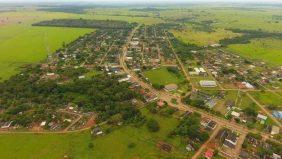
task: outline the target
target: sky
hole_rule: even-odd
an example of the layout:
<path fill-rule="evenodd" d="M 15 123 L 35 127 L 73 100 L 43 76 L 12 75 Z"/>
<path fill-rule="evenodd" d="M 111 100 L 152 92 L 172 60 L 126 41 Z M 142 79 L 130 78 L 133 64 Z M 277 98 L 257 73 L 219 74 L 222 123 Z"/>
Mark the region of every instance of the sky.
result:
<path fill-rule="evenodd" d="M 86 2 L 103 3 L 124 3 L 128 2 L 131 3 L 135 2 L 142 3 L 154 3 L 163 2 L 167 3 L 184 2 L 278 2 L 282 3 L 282 0 L 0 0 L 0 2 L 5 2 L 9 3 L 14 2 L 51 2 Z"/>

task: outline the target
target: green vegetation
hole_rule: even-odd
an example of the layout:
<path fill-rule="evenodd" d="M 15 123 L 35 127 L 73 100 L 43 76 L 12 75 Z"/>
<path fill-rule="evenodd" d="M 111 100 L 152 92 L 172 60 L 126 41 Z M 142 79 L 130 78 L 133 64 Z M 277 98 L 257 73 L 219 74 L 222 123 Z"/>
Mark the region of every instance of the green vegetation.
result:
<path fill-rule="evenodd" d="M 218 29 L 212 32 L 206 32 L 194 30 L 186 29 L 181 31 L 175 30 L 172 31 L 172 32 L 176 38 L 177 38 L 186 43 L 190 43 L 199 45 L 200 46 L 209 45 L 217 43 L 219 43 L 220 40 L 226 38 L 231 38 L 239 35 L 237 34 L 227 30 L 222 29 Z"/>
<path fill-rule="evenodd" d="M 244 57 L 257 60 L 262 60 L 266 62 L 272 66 L 280 66 L 282 62 L 282 45 L 281 47 L 282 40 L 266 38 L 267 39 L 257 39 L 251 40 L 251 43 L 245 44 L 237 44 L 229 45 L 227 49 Z"/>
<path fill-rule="evenodd" d="M 4 134 L 0 135 L 0 147 L 1 151 L 0 158 L 10 159 L 15 158 L 31 158 L 54 159 L 62 158 L 66 155 L 74 159 L 79 158 L 79 159 L 94 158 L 106 159 L 111 158 L 123 159 L 140 158 L 161 158 L 166 157 L 183 158 L 187 158 L 188 154 L 186 153 L 185 146 L 180 141 L 178 137 L 168 138 L 169 133 L 175 128 L 178 122 L 174 117 L 166 117 L 156 114 L 149 113 L 147 109 L 141 109 L 142 113 L 146 118 L 156 120 L 159 124 L 160 131 L 156 132 L 149 132 L 145 125 L 141 127 L 127 126 L 123 126 L 115 128 L 108 134 L 99 137 L 91 138 L 89 130 L 80 133 L 60 134 Z M 163 141 L 173 146 L 172 152 L 164 152 L 157 147 L 158 141 Z M 93 147 L 88 145 L 92 145 L 93 142 Z M 26 146 L 19 146 L 24 145 Z"/>
<path fill-rule="evenodd" d="M 152 84 L 156 84 L 165 85 L 173 83 L 177 84 L 183 81 L 184 79 L 184 77 L 183 76 L 179 76 L 175 74 L 168 71 L 167 68 L 168 67 L 160 67 L 160 68 L 149 70 L 144 72 L 144 74 L 149 80 Z"/>
<path fill-rule="evenodd" d="M 21 27 L 11 27 L 3 29 L 6 31 L 0 34 L 0 51 L 1 49 L 0 57 L 1 55 L 0 62 L 0 77 L 3 79 L 1 80 L 9 78 L 12 75 L 18 72 L 17 68 L 25 64 L 35 63 L 46 58 L 48 54 L 49 55 L 59 48 L 65 43 L 68 43 L 74 40 L 78 37 L 87 33 L 95 31 L 92 29 L 85 29 L 63 28 L 39 27 L 25 27 L 25 29 Z"/>
<path fill-rule="evenodd" d="M 56 19 L 48 21 L 43 21 L 36 23 L 33 24 L 33 26 L 48 26 L 61 27 L 65 27 L 84 28 L 91 28 L 108 29 L 118 29 L 133 28 L 136 24 L 132 23 L 134 24 L 127 23 L 126 21 L 106 20 L 93 20 L 83 19 L 79 18 L 81 19 Z"/>
<path fill-rule="evenodd" d="M 271 106 L 269 105 L 281 107 L 282 106 L 282 102 L 281 97 L 278 93 L 278 95 L 276 94 L 271 93 L 273 92 L 253 92 L 255 93 L 251 93 L 254 97 L 257 100 L 262 104 L 266 105 L 267 106 Z"/>

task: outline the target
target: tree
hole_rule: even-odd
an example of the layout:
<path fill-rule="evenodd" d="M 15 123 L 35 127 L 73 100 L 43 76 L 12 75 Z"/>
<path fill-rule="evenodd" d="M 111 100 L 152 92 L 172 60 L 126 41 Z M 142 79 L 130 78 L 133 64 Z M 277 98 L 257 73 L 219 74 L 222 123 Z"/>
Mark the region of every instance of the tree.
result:
<path fill-rule="evenodd" d="M 244 109 L 244 113 L 248 114 L 247 115 L 256 117 L 258 113 L 257 112 L 257 111 L 254 106 L 250 106 Z"/>
<path fill-rule="evenodd" d="M 149 131 L 151 132 L 155 132 L 159 131 L 160 127 L 159 129 L 159 123 L 154 119 L 150 119 L 148 120 L 146 125 Z"/>

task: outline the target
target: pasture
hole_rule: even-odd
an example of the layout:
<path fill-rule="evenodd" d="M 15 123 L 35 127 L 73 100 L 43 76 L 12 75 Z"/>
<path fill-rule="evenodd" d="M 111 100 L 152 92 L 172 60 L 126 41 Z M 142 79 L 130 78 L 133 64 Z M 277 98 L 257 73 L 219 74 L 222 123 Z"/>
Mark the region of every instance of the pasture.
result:
<path fill-rule="evenodd" d="M 229 51 L 236 53 L 246 58 L 257 60 L 261 60 L 266 62 L 267 63 L 271 66 L 281 66 L 282 64 L 282 44 L 281 46 L 282 40 L 268 38 L 266 39 L 256 39 L 251 41 L 251 43 L 247 44 L 237 44 L 229 45 L 228 48 Z"/>
<path fill-rule="evenodd" d="M 214 31 L 216 32 L 208 32 L 198 31 L 194 29 L 188 29 L 188 28 L 182 31 L 174 30 L 172 32 L 176 38 L 177 38 L 187 43 L 195 44 L 201 46 L 209 45 L 214 44 L 219 42 L 219 40 L 226 38 L 232 38 L 236 36 L 239 36 L 239 34 L 234 33 L 230 31 L 222 29 L 218 29 Z"/>
<path fill-rule="evenodd" d="M 61 48 L 63 43 L 68 43 L 74 40 L 78 37 L 87 33 L 95 31 L 92 29 L 86 29 L 66 28 L 44 27 L 15 26 L 11 27 L 7 26 L 1 28 L 0 39 L 0 57 L 0 77 L 4 80 L 8 78 L 12 75 L 18 72 L 17 68 L 22 65 L 25 64 L 35 63 L 46 58 L 48 54 L 52 54 L 56 49 Z"/>

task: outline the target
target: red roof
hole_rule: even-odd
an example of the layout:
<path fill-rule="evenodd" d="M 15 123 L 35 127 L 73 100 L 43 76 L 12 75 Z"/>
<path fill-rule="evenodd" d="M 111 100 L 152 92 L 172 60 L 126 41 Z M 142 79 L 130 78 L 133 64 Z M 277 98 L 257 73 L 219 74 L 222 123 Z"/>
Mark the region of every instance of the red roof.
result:
<path fill-rule="evenodd" d="M 213 151 L 214 150 L 208 149 L 205 153 L 205 155 L 204 153 L 205 158 L 210 159 L 212 158 L 214 154 Z"/>

